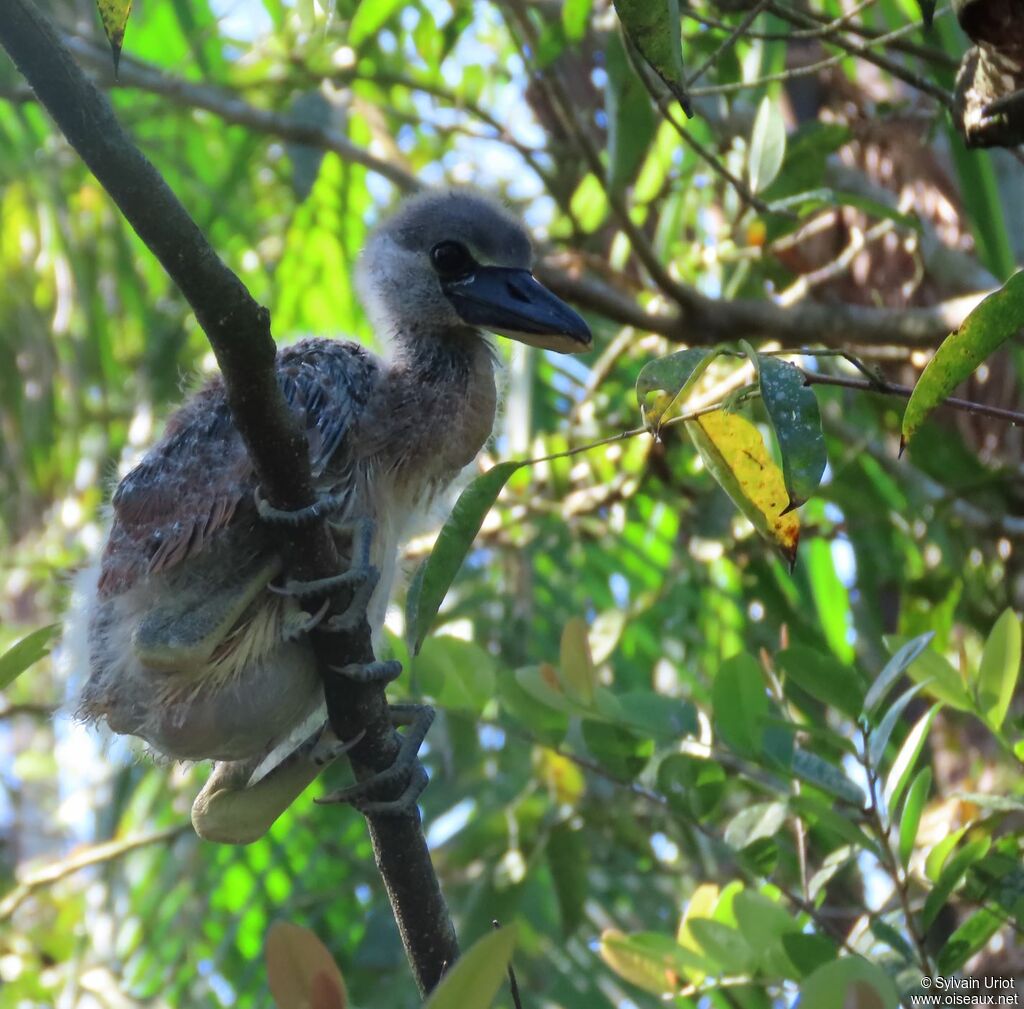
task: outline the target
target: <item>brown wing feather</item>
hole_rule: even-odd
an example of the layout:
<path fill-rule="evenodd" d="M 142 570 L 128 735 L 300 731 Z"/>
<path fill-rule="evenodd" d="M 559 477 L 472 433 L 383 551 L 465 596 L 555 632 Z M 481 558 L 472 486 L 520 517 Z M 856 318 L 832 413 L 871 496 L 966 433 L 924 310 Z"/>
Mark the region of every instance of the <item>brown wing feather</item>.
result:
<path fill-rule="evenodd" d="M 232 420 L 221 379 L 215 378 L 171 417 L 162 438 L 121 482 L 112 498 L 114 518 L 102 562 L 100 593 L 107 597 L 127 590 L 144 574 L 170 569 L 202 550 L 214 535 L 233 522 L 256 521 L 252 495 L 256 481 L 245 447 Z M 314 477 L 321 487 L 343 495 L 350 484 L 359 452 L 349 436 L 376 387 L 380 372 L 379 362 L 363 348 L 353 343 L 312 339 L 283 350 L 278 356 L 278 379 L 287 402 L 305 423 Z"/>

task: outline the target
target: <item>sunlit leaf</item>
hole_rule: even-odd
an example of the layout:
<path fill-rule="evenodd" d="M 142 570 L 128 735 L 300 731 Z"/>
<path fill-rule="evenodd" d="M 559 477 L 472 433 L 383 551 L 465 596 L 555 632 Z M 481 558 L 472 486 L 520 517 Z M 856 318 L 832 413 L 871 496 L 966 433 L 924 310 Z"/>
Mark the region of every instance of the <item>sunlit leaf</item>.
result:
<path fill-rule="evenodd" d="M 461 567 L 486 516 L 508 479 L 523 464 L 516 462 L 503 462 L 474 480 L 461 494 L 440 533 L 430 556 L 416 573 L 408 591 L 406 607 L 406 636 L 412 655 L 418 652 L 456 575 Z"/>
<path fill-rule="evenodd" d="M 920 690 L 928 684 L 919 683 L 906 690 L 894 703 L 887 708 L 885 714 L 876 728 L 870 731 L 868 735 L 868 755 L 872 766 L 876 768 L 880 766 L 891 735 L 897 723 L 907 706 Z"/>
<path fill-rule="evenodd" d="M 273 922 L 267 933 L 265 947 L 268 985 L 278 1009 L 345 1009 L 348 1003 L 344 981 L 335 961 L 320 939 L 310 929 L 284 921 Z"/>
<path fill-rule="evenodd" d="M 798 507 L 816 491 L 827 464 L 827 455 L 816 395 L 805 383 L 802 373 L 793 365 L 774 356 L 757 354 L 750 348 L 748 352 L 756 368 L 761 396 L 779 446 L 785 483 L 789 496 L 789 508 Z"/>
<path fill-rule="evenodd" d="M 787 806 L 780 802 L 752 803 L 741 810 L 732 818 L 726 827 L 724 837 L 727 844 L 735 850 L 740 850 L 760 839 L 773 837 L 782 827 L 787 817 Z"/>
<path fill-rule="evenodd" d="M 357 48 L 366 40 L 377 33 L 389 19 L 394 14 L 403 6 L 405 0 L 360 0 L 348 29 L 347 40 L 348 45 Z"/>
<path fill-rule="evenodd" d="M 6 651 L 0 658 L 0 690 L 5 689 L 24 672 L 49 652 L 48 645 L 61 627 L 57 624 L 51 624 L 38 629 L 27 635 Z"/>
<path fill-rule="evenodd" d="M 1006 609 L 997 620 L 986 641 L 977 676 L 976 691 L 980 712 L 990 727 L 997 731 L 1001 728 L 1014 693 L 1020 669 L 1021 659 L 1021 624 L 1012 609 Z"/>
<path fill-rule="evenodd" d="M 941 708 L 941 704 L 936 704 L 917 721 L 903 742 L 886 779 L 885 788 L 885 800 L 891 817 L 895 811 L 922 749 L 935 716 Z"/>
<path fill-rule="evenodd" d="M 594 0 L 564 0 L 562 7 L 562 24 L 567 38 L 571 41 L 576 42 L 583 38 L 586 30 Z"/>
<path fill-rule="evenodd" d="M 756 427 L 738 415 L 716 411 L 685 423 L 709 471 L 743 514 L 761 535 L 775 546 L 790 566 L 795 563 L 800 527 L 799 520 L 793 512 L 786 512 L 789 498 L 781 470 L 771 459 Z"/>
<path fill-rule="evenodd" d="M 906 671 L 909 666 L 928 646 L 934 637 L 934 632 L 928 632 L 910 640 L 898 648 L 871 685 L 864 699 L 863 712 L 870 715 L 885 696 L 898 678 Z"/>
<path fill-rule="evenodd" d="M 931 787 L 932 773 L 930 767 L 924 767 L 915 778 L 908 791 L 907 796 L 899 826 L 899 855 L 903 865 L 907 866 L 913 851 L 922 812 Z"/>
<path fill-rule="evenodd" d="M 936 963 L 940 972 L 950 975 L 961 969 L 970 958 L 983 949 L 991 938 L 1005 922 L 1004 916 L 985 907 L 976 911 L 954 931 L 936 958 Z"/>
<path fill-rule="evenodd" d="M 908 443 L 930 413 L 947 398 L 957 385 L 971 375 L 983 361 L 1024 327 L 1024 270 L 1012 276 L 999 290 L 986 297 L 967 317 L 956 332 L 946 338 L 924 370 L 915 387 L 905 410 L 902 425 L 902 444 Z"/>
<path fill-rule="evenodd" d="M 973 711 L 974 703 L 960 674 L 944 657 L 931 650 L 923 650 L 906 668 L 907 675 L 915 682 L 924 684 L 924 692 L 944 703 L 960 711 Z M 886 635 L 883 640 L 890 651 L 896 651 L 906 644 L 908 639 L 898 635 Z"/>
<path fill-rule="evenodd" d="M 499 989 L 506 979 L 508 966 L 516 940 L 516 931 L 514 927 L 506 926 L 486 935 L 473 944 L 444 975 L 426 1003 L 423 1009 L 465 1009 L 469 1006 L 489 1009 Z"/>
<path fill-rule="evenodd" d="M 586 622 L 581 617 L 572 617 L 565 625 L 561 638 L 560 665 L 561 679 L 566 692 L 585 706 L 589 706 L 593 699 L 596 685 L 594 663 L 591 655 Z"/>
<path fill-rule="evenodd" d="M 982 837 L 968 843 L 947 862 L 933 888 L 927 895 L 921 914 L 922 928 L 928 929 L 969 867 L 987 853 L 991 844 L 990 838 Z"/>
<path fill-rule="evenodd" d="M 612 0 L 624 30 L 643 58 L 655 71 L 670 90 L 688 116 L 692 114 L 689 100 L 685 90 L 685 74 L 682 55 L 679 0 Z"/>
<path fill-rule="evenodd" d="M 684 406 L 687 395 L 717 355 L 717 351 L 700 348 L 691 348 L 648 362 L 637 377 L 636 386 L 637 399 L 645 424 L 653 431 L 657 432 L 663 422 L 672 416 L 673 408 Z"/>
<path fill-rule="evenodd" d="M 652 994 L 660 996 L 672 994 L 681 987 L 681 979 L 689 970 L 706 971 L 709 965 L 705 957 L 691 949 L 680 946 L 671 936 L 649 933 L 627 935 L 617 930 L 608 929 L 602 934 L 599 949 L 601 957 L 609 967 L 629 982 Z"/>
<path fill-rule="evenodd" d="M 748 175 L 751 191 L 756 194 L 766 189 L 777 176 L 785 155 L 786 135 L 784 122 L 777 102 L 765 95 L 761 102 L 756 115 L 750 142 L 748 166 Z"/>

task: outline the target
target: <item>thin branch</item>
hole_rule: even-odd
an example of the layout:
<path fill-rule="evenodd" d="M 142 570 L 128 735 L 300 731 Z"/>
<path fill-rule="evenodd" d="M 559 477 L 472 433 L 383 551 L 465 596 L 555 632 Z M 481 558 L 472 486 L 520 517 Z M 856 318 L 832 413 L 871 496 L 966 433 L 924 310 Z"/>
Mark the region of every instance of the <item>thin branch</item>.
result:
<path fill-rule="evenodd" d="M 753 80 L 696 88 L 689 93 L 695 97 L 737 93 L 768 84 L 782 82 L 814 74 L 837 65 L 851 55 L 863 58 L 881 66 L 880 60 L 885 60 L 884 69 L 931 96 L 947 107 L 952 107 L 952 97 L 948 92 L 929 81 L 872 52 L 873 47 L 887 44 L 919 29 L 921 25 L 913 23 L 862 43 L 841 42 L 837 39 L 827 39 L 829 43 L 839 46 L 843 49 L 842 53 L 813 63 L 762 76 Z M 768 9 L 782 17 L 791 18 L 794 13 L 775 3 L 769 3 Z M 936 17 L 948 12 L 948 8 L 936 13 Z"/>
<path fill-rule="evenodd" d="M 44 16 L 27 0 L 9 0 L 0 23 L 0 41 L 60 129 L 188 300 L 218 359 L 233 420 L 245 443 L 265 498 L 277 509 L 296 511 L 315 503 L 306 436 L 284 401 L 275 370 L 276 353 L 267 310 L 255 302 L 237 276 L 222 262 L 158 172 L 126 136 L 107 99 L 83 73 Z M 432 864 L 418 816 L 370 816 L 368 822 L 376 857 L 417 984 L 424 993 L 431 990 L 459 953 L 454 931 Z M 394 766 L 401 740 L 392 727 L 383 687 L 356 683 L 325 675 L 324 688 L 332 727 L 342 740 L 365 734 L 349 755 L 359 780 Z M 340 569 L 335 543 L 324 520 L 288 531 L 285 545 L 293 576 L 305 580 L 332 576 Z M 322 670 L 374 658 L 366 620 L 352 635 L 314 635 L 312 640 Z M 366 155 L 340 136 L 337 144 L 354 160 Z M 323 131 L 312 130 L 301 138 L 308 142 Z"/>
<path fill-rule="evenodd" d="M 768 0 L 758 0 L 728 35 L 705 60 L 691 74 L 684 83 L 684 91 L 689 91 L 694 83 L 746 32 L 767 5 Z M 874 0 L 867 0 L 867 2 L 874 2 Z"/>
<path fill-rule="evenodd" d="M 863 43 L 852 43 L 838 36 L 828 37 L 823 41 L 842 49 L 847 54 L 862 58 L 937 100 L 947 108 L 952 108 L 952 95 L 944 89 L 885 56 L 874 52 L 871 48 L 881 43 L 888 47 L 897 45 L 901 36 L 920 26 L 919 24 L 912 24 L 890 33 L 864 33 L 868 39 Z M 792 23 L 806 25 L 820 24 L 820 19 L 790 7 L 771 1 L 767 10 Z M 949 7 L 935 12 L 936 19 L 948 13 Z"/>
<path fill-rule="evenodd" d="M 801 369 L 807 385 L 822 385 L 843 387 L 903 398 L 909 398 L 913 391 L 912 387 L 879 380 L 875 381 L 844 376 L 826 375 Z M 955 397 L 947 397 L 940 405 L 974 415 L 988 417 L 1008 422 L 1016 426 L 1024 424 L 1024 412 L 1017 411 Z"/>
<path fill-rule="evenodd" d="M 85 868 L 114 860 L 140 848 L 160 844 L 171 844 L 180 837 L 193 832 L 189 824 L 180 824 L 154 832 L 106 842 L 77 851 L 65 859 L 45 866 L 31 873 L 8 892 L 0 901 L 0 921 L 7 921 L 23 903 L 38 890 L 49 886 Z"/>

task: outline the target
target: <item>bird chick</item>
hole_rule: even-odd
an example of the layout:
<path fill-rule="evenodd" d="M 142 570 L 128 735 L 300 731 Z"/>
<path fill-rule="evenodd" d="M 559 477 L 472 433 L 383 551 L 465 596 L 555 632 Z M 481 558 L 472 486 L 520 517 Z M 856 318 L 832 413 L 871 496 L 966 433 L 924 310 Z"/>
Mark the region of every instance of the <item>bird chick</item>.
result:
<path fill-rule="evenodd" d="M 249 788 L 253 770 L 323 722 L 323 693 L 308 633 L 314 624 L 296 596 L 278 590 L 286 565 L 269 518 L 286 519 L 261 506 L 255 474 L 229 411 L 222 381 L 215 377 L 169 420 L 163 437 L 121 482 L 112 498 L 113 522 L 98 570 L 84 592 L 89 675 L 78 706 L 81 718 L 142 739 L 166 758 L 220 762 L 192 808 L 197 833 L 216 840 L 243 844 L 260 836 L 320 770 L 322 758 L 302 749 Z M 524 227 L 495 201 L 473 190 L 450 190 L 410 197 L 369 239 L 358 268 L 357 285 L 377 333 L 391 349 L 385 359 L 352 342 L 309 338 L 279 352 L 276 371 L 284 397 L 306 431 L 315 489 L 331 506 L 332 527 L 342 562 L 365 576 L 364 609 L 372 631 L 379 633 L 392 587 L 401 537 L 412 516 L 438 495 L 477 454 L 492 431 L 496 405 L 494 352 L 482 329 L 563 353 L 585 350 L 592 338 L 584 320 L 532 278 L 532 246 Z"/>

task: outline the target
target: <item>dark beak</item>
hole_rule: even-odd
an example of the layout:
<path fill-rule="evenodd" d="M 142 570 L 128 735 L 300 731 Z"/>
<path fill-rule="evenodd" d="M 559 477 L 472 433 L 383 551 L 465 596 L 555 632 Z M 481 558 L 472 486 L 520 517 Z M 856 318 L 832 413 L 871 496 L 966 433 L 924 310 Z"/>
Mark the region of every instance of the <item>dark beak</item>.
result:
<path fill-rule="evenodd" d="M 564 353 L 578 353 L 589 348 L 592 336 L 587 324 L 577 313 L 538 282 L 528 270 L 490 266 L 478 266 L 473 273 L 464 278 L 442 282 L 443 290 L 462 320 L 470 325 L 487 329 L 528 344 Z"/>

